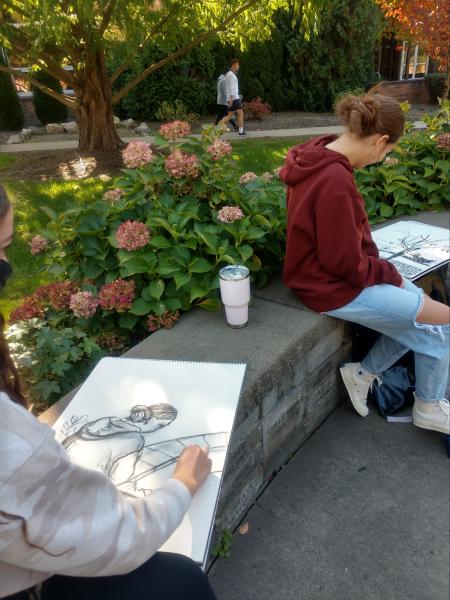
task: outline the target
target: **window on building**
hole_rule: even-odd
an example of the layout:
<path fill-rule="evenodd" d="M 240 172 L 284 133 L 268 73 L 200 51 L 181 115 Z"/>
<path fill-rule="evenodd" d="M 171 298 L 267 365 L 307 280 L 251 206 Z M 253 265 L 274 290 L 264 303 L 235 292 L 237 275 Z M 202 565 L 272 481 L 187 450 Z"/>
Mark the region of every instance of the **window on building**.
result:
<path fill-rule="evenodd" d="M 429 58 L 426 53 L 421 50 L 418 45 L 412 45 L 407 42 L 403 42 L 402 47 L 399 74 L 399 79 L 403 80 L 406 79 L 411 79 L 422 78 L 427 74 L 429 65 Z"/>

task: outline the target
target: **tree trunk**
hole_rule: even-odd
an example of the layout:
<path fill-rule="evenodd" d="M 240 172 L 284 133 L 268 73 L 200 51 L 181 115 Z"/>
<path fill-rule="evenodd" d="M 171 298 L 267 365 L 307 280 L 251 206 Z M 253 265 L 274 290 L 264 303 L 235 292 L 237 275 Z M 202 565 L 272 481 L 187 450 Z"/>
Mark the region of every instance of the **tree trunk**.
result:
<path fill-rule="evenodd" d="M 79 84 L 80 91 L 77 112 L 79 123 L 79 144 L 78 149 L 84 151 L 106 151 L 117 150 L 125 145 L 118 135 L 114 124 L 111 87 L 106 69 L 103 50 L 98 50 L 91 60 L 87 61 L 83 77 Z"/>

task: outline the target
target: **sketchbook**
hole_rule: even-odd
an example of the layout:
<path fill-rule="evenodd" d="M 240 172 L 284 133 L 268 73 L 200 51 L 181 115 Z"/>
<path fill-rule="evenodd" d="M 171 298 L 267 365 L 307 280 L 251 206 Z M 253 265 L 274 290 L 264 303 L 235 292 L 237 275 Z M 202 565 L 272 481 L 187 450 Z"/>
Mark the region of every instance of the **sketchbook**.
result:
<path fill-rule="evenodd" d="M 192 444 L 209 447 L 209 455 L 212 460 L 212 472 L 193 500 L 189 510 L 180 526 L 162 547 L 162 551 L 184 554 L 200 564 L 206 564 L 209 545 L 229 442 L 244 376 L 246 365 L 117 358 L 104 358 L 98 364 L 54 425 L 56 437 L 64 446 L 72 461 L 83 466 L 104 472 L 123 493 L 139 497 L 146 496 L 172 475 L 178 457 L 185 447 Z"/>
<path fill-rule="evenodd" d="M 436 269 L 450 260 L 450 232 L 447 228 L 432 226 L 412 221 L 401 221 L 378 229 L 371 234 L 380 252 L 380 257 L 389 260 L 406 279 L 415 280 Z"/>

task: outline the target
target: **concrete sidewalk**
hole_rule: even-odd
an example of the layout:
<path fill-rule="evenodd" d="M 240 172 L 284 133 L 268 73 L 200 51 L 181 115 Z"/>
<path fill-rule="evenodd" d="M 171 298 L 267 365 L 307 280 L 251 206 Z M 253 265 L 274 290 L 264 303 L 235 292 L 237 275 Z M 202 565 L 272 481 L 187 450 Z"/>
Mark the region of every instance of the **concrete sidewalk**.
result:
<path fill-rule="evenodd" d="M 246 136 L 240 136 L 234 133 L 224 134 L 224 139 L 233 140 L 240 139 L 244 140 L 248 139 L 294 137 L 321 135 L 328 133 L 340 134 L 344 127 L 331 125 L 323 127 L 311 127 L 292 129 L 263 130 L 249 131 Z M 0 145 L 0 153 L 11 153 L 35 151 L 46 151 L 59 150 L 76 149 L 78 145 L 78 140 L 67 140 L 63 141 L 39 142 L 33 142 L 18 144 L 4 144 Z M 123 141 L 127 143 L 135 139 L 138 139 L 150 143 L 155 139 L 151 136 L 132 136 L 128 135 L 123 137 Z M 421 121 L 416 121 L 413 126 L 418 129 L 424 128 L 425 124 Z"/>
<path fill-rule="evenodd" d="M 415 428 L 411 423 L 389 423 L 373 411 L 365 420 L 359 417 L 347 402 L 332 414 L 276 477 L 243 520 L 250 524 L 247 535 L 234 534 L 230 560 L 220 559 L 211 569 L 210 578 L 219 600 L 449 600 L 449 460 L 445 454 L 444 435 Z"/>

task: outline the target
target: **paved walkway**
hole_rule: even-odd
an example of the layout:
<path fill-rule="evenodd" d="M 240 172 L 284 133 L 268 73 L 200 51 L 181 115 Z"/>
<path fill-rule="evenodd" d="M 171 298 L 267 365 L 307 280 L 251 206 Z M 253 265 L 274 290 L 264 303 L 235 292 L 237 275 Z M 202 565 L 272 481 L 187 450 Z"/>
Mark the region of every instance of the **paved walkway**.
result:
<path fill-rule="evenodd" d="M 344 129 L 340 126 L 335 126 L 332 125 L 323 127 L 311 127 L 292 129 L 259 130 L 255 131 L 249 131 L 247 136 L 241 137 L 234 133 L 226 134 L 223 139 L 244 139 L 267 138 L 294 137 L 318 135 L 329 133 L 341 133 Z M 19 144 L 4 144 L 0 145 L 0 153 L 10 153 L 34 151 L 44 151 L 76 149 L 78 145 L 78 140 L 64 140 L 66 141 L 36 142 L 31 142 Z M 153 136 L 131 136 L 127 135 L 122 137 L 124 142 L 128 142 L 134 139 L 139 139 L 151 143 L 153 142 Z M 424 128 L 425 124 L 421 121 L 416 121 L 413 125 L 417 128 Z"/>
<path fill-rule="evenodd" d="M 247 535 L 234 534 L 230 560 L 219 559 L 210 571 L 210 579 L 219 600 L 448 600 L 450 596 L 450 570 L 449 553 L 450 531 L 450 472 L 443 434 L 418 429 L 411 423 L 389 423 L 373 409 L 366 419 L 360 418 L 346 400 L 297 452 L 261 495 L 244 520 L 250 525 Z M 404 216 L 395 220 L 414 220 L 450 229 L 450 210 L 439 213 L 420 213 L 410 217 Z"/>

